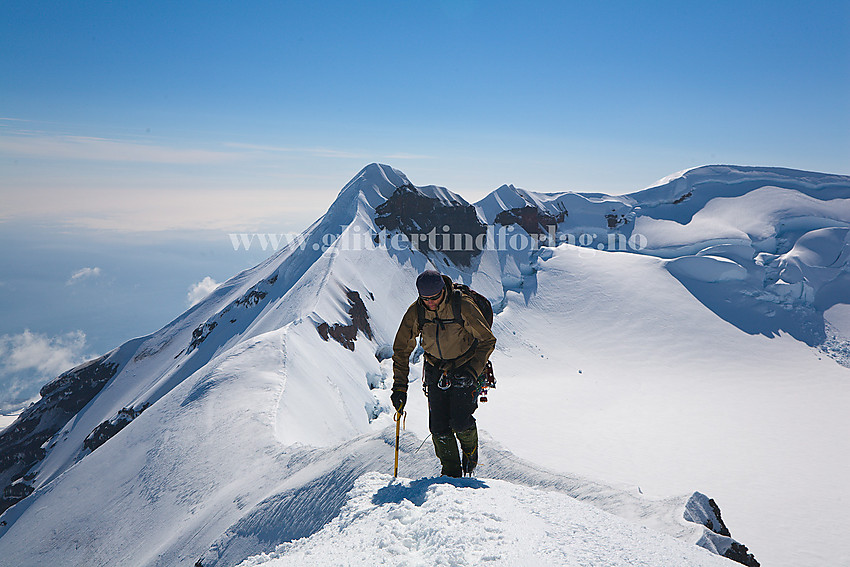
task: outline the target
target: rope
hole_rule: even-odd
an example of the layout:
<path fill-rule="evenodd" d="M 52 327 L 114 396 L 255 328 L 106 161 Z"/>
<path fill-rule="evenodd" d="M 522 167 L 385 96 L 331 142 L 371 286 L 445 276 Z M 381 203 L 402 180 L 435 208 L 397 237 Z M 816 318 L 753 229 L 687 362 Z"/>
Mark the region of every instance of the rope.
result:
<path fill-rule="evenodd" d="M 417 449 L 413 454 L 415 454 L 421 449 L 431 436 L 431 434 L 429 434 L 423 441 Z"/>

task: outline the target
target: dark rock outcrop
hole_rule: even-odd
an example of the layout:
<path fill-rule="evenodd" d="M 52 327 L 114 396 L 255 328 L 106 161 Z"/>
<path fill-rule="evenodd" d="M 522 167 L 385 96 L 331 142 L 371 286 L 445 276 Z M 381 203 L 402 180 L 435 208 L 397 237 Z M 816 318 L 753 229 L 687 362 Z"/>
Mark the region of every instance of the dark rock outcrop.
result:
<path fill-rule="evenodd" d="M 712 531 L 724 536 L 731 537 L 731 533 L 729 531 L 722 518 L 720 508 L 713 499 L 709 499 L 708 503 L 713 513 L 713 518 L 709 517 L 705 519 L 705 525 Z"/>
<path fill-rule="evenodd" d="M 115 418 L 105 421 L 96 427 L 85 439 L 83 445 L 91 451 L 95 450 L 119 432 L 150 406 L 146 403 L 137 409 L 131 407 L 120 410 Z"/>
<path fill-rule="evenodd" d="M 621 225 L 628 224 L 629 222 L 628 218 L 623 214 L 617 214 L 616 211 L 605 215 L 608 229 L 614 229 Z"/>
<path fill-rule="evenodd" d="M 689 198 L 693 195 L 693 191 L 689 191 L 673 201 L 673 204 L 679 204 L 683 202 Z"/>
<path fill-rule="evenodd" d="M 254 289 L 247 293 L 241 298 L 235 301 L 236 306 L 246 306 L 248 307 L 259 304 L 268 294 L 265 292 Z"/>
<path fill-rule="evenodd" d="M 568 211 L 562 210 L 558 215 L 553 215 L 532 205 L 506 210 L 501 212 L 495 217 L 494 222 L 505 226 L 516 224 L 525 230 L 529 235 L 544 234 L 549 234 L 549 227 L 559 224 L 565 220 L 568 216 Z"/>
<path fill-rule="evenodd" d="M 357 331 L 354 325 L 342 325 L 337 323 L 331 326 L 324 321 L 317 326 L 317 330 L 322 338 L 327 341 L 331 338 L 349 350 L 354 351 Z"/>
<path fill-rule="evenodd" d="M 226 307 L 215 316 L 211 318 L 193 330 L 191 340 L 188 347 L 174 358 L 184 353 L 187 355 L 191 353 L 201 345 L 217 327 L 220 321 L 225 320 L 229 320 L 230 324 L 236 323 L 238 319 L 232 315 L 227 315 L 235 308 L 240 307 L 245 309 L 249 309 L 261 304 L 268 297 L 269 293 L 260 288 L 274 285 L 278 278 L 278 274 L 275 274 L 269 278 L 260 282 Z"/>
<path fill-rule="evenodd" d="M 390 232 L 399 231 L 407 236 L 412 246 L 429 255 L 434 252 L 441 252 L 456 265 L 469 266 L 473 258 L 483 250 L 486 243 L 487 226 L 479 219 L 474 206 L 457 201 L 449 204 L 428 196 L 412 185 L 402 185 L 392 194 L 388 200 L 375 209 L 377 214 L 375 221 L 377 226 Z"/>
<path fill-rule="evenodd" d="M 346 290 L 346 296 L 350 304 L 349 314 L 356 329 L 364 334 L 369 340 L 373 339 L 373 333 L 370 325 L 368 312 L 364 303 L 360 296 L 359 292 L 351 290 Z"/>
<path fill-rule="evenodd" d="M 193 330 L 192 339 L 189 346 L 186 350 L 186 354 L 189 354 L 201 344 L 217 326 L 217 322 L 213 321 L 211 322 L 206 322 Z"/>
<path fill-rule="evenodd" d="M 33 487 L 23 482 L 17 482 L 4 488 L 3 493 L 3 498 L 10 498 L 21 499 L 26 497 L 34 491 Z"/>
<path fill-rule="evenodd" d="M 368 312 L 359 292 L 346 289 L 346 296 L 349 302 L 349 308 L 348 312 L 351 318 L 351 324 L 343 324 L 337 323 L 330 325 L 324 321 L 317 326 L 317 331 L 325 341 L 332 339 L 351 351 L 355 351 L 355 342 L 358 331 L 363 333 L 370 341 L 373 337 L 373 333 L 370 325 Z"/>
<path fill-rule="evenodd" d="M 733 539 L 729 530 L 722 519 L 720 509 L 716 502 L 703 494 L 695 492 L 686 503 L 684 515 L 684 519 L 704 526 L 707 530 L 696 544 L 713 552 L 749 567 L 760 567 L 760 564 L 746 546 Z"/>
<path fill-rule="evenodd" d="M 3 489 L 2 498 L 0 498 L 0 512 L 1 512 L 27 497 L 34 491 L 33 487 L 21 481 L 17 481 Z"/>
<path fill-rule="evenodd" d="M 723 556 L 734 561 L 750 567 L 760 567 L 760 563 L 756 559 L 749 551 L 746 546 L 736 541 L 733 541 L 728 549 L 724 552 Z"/>
<path fill-rule="evenodd" d="M 41 399 L 25 410 L 13 424 L 0 434 L 0 486 L 4 486 L 4 497 L 0 502 L 0 513 L 24 497 L 18 488 L 11 489 L 22 476 L 44 458 L 46 452 L 44 446 L 65 424 L 94 398 L 117 372 L 120 365 L 108 361 L 108 355 L 88 362 L 64 373 L 40 389 Z M 6 497 L 6 488 L 10 488 L 15 497 Z"/>

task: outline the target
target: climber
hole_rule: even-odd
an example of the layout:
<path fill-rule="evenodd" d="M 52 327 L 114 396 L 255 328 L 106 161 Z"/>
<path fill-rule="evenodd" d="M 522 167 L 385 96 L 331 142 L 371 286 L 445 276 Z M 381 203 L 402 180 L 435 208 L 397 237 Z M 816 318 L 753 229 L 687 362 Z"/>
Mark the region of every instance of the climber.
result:
<path fill-rule="evenodd" d="M 478 461 L 478 433 L 473 413 L 477 408 L 480 379 L 486 364 L 495 347 L 496 339 L 490 330 L 490 323 L 477 305 L 475 295 L 485 301 L 483 297 L 434 270 L 426 270 L 418 276 L 416 282 L 419 298 L 409 306 L 402 319 L 393 344 L 393 368 L 394 380 L 391 399 L 397 412 L 402 412 L 407 400 L 409 358 L 416 346 L 416 337 L 421 337 L 420 343 L 425 353 L 423 387 L 428 398 L 429 425 L 436 455 L 442 466 L 442 475 L 456 477 L 471 475 Z M 462 456 L 458 450 L 459 440 Z"/>

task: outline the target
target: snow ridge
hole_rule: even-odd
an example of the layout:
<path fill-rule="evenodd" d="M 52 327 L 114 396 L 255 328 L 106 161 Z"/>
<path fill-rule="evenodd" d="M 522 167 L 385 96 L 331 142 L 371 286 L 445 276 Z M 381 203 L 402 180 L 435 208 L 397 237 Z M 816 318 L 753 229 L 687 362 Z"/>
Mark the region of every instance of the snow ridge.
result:
<path fill-rule="evenodd" d="M 340 515 L 311 537 L 282 545 L 273 553 L 256 556 L 240 563 L 240 567 L 278 567 L 313 564 L 365 566 L 410 564 L 471 566 L 476 565 L 510 566 L 523 564 L 572 566 L 602 564 L 615 567 L 687 565 L 698 566 L 728 565 L 725 560 L 702 549 L 640 527 L 563 495 L 522 487 L 498 480 L 427 478 L 418 480 L 396 479 L 377 473 L 369 473 L 358 478 Z"/>

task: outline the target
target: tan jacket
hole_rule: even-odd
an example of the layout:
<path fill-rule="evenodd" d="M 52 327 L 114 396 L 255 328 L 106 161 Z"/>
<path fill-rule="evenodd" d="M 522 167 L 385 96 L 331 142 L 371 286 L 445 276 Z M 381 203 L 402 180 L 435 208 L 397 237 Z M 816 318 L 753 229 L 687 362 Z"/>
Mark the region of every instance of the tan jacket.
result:
<path fill-rule="evenodd" d="M 425 352 L 426 360 L 435 366 L 452 369 L 466 365 L 476 376 L 482 372 L 489 357 L 495 348 L 496 340 L 474 300 L 465 295 L 461 296 L 461 314 L 462 322 L 447 322 L 454 318 L 450 295 L 447 295 L 434 311 L 424 308 L 425 322 L 419 330 L 418 313 L 419 298 L 409 306 L 402 319 L 393 344 L 393 357 L 394 391 L 407 391 L 409 368 L 409 358 L 416 346 L 416 338 L 421 334 L 421 345 Z M 451 279 L 443 275 L 448 290 L 451 290 Z M 437 319 L 448 321 L 440 323 Z"/>

